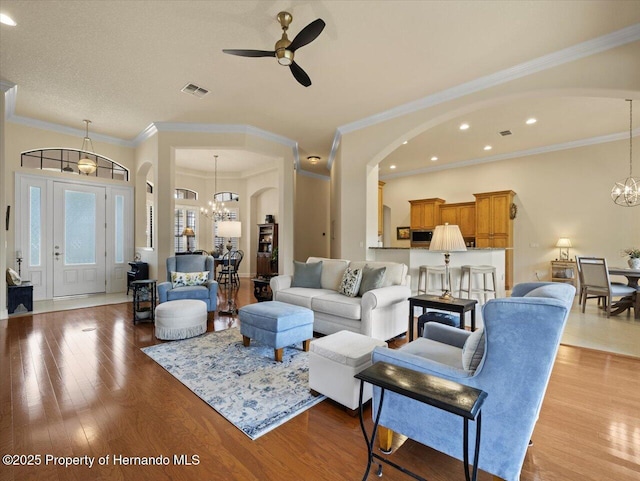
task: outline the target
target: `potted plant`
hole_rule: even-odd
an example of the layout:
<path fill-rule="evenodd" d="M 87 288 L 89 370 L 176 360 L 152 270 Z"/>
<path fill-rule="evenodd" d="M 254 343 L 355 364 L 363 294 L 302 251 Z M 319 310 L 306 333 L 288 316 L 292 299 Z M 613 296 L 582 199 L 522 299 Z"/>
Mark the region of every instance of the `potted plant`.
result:
<path fill-rule="evenodd" d="M 628 263 L 629 267 L 633 269 L 640 269 L 640 248 L 630 248 L 623 251 L 625 255 L 629 256 Z"/>

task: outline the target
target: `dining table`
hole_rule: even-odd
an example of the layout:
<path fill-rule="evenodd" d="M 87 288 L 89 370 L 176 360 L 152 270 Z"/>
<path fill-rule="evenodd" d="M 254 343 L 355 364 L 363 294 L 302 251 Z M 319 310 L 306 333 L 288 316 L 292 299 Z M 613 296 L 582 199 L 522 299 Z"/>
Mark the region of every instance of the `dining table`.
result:
<path fill-rule="evenodd" d="M 634 309 L 634 319 L 640 319 L 640 288 L 639 284 L 640 278 L 640 269 L 636 269 L 619 267 L 609 267 L 608 269 L 609 275 L 622 276 L 627 277 L 627 285 L 636 289 L 635 295 L 624 297 L 612 304 L 612 308 L 611 315 L 617 315 L 629 309 Z"/>

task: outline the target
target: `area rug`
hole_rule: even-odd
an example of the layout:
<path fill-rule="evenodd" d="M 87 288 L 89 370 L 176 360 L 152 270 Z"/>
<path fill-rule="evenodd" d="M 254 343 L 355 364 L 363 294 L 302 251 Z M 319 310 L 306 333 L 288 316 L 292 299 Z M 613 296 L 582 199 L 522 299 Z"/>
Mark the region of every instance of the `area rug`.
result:
<path fill-rule="evenodd" d="M 253 440 L 281 425 L 292 418 L 325 399 L 322 395 L 315 397 L 310 393 L 308 379 L 308 353 L 302 350 L 301 345 L 284 348 L 282 363 L 274 362 L 274 349 L 252 340 L 250 347 L 244 347 L 239 329 L 233 328 L 224 331 L 208 333 L 188 340 L 170 342 L 142 348 L 144 352 L 209 405 Z"/>

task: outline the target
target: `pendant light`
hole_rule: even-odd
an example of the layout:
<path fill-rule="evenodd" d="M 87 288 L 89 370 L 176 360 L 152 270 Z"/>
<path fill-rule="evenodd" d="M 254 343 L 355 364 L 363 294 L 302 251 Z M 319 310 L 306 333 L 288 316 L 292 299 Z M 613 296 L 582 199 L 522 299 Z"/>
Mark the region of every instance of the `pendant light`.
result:
<path fill-rule="evenodd" d="M 633 163 L 632 156 L 632 100 L 628 99 L 630 110 L 629 135 L 629 177 L 626 178 L 615 183 L 611 191 L 611 197 L 615 204 L 626 207 L 631 207 L 640 205 L 640 178 L 634 178 L 632 172 L 632 167 Z"/>
<path fill-rule="evenodd" d="M 89 158 L 87 154 L 91 153 L 91 154 L 95 155 L 95 153 L 91 139 L 90 140 L 88 131 L 91 121 L 86 119 L 82 121 L 85 122 L 86 128 L 86 134 L 83 141 L 80 154 L 80 158 L 78 162 L 78 168 L 80 172 L 89 175 L 95 172 L 97 168 L 97 165 L 95 160 Z M 89 146 L 91 150 L 88 150 Z"/>

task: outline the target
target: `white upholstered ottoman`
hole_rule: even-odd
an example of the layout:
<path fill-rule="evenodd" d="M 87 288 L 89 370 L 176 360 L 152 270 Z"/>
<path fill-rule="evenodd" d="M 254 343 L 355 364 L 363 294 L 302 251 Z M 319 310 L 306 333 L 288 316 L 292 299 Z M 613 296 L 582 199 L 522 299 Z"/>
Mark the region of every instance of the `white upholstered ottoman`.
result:
<path fill-rule="evenodd" d="M 163 340 L 175 340 L 184 339 L 196 336 L 206 332 L 207 328 L 207 303 L 201 300 L 191 300 L 185 299 L 165 302 L 158 305 L 155 310 L 155 338 Z"/>
<path fill-rule="evenodd" d="M 353 376 L 371 365 L 371 353 L 376 346 L 387 346 L 386 342 L 349 331 L 344 330 L 312 341 L 310 346 L 309 363 L 309 384 L 311 389 L 323 394 L 353 411 L 358 407 L 360 381 Z M 372 398 L 372 388 L 370 384 L 364 384 L 363 403 Z"/>

